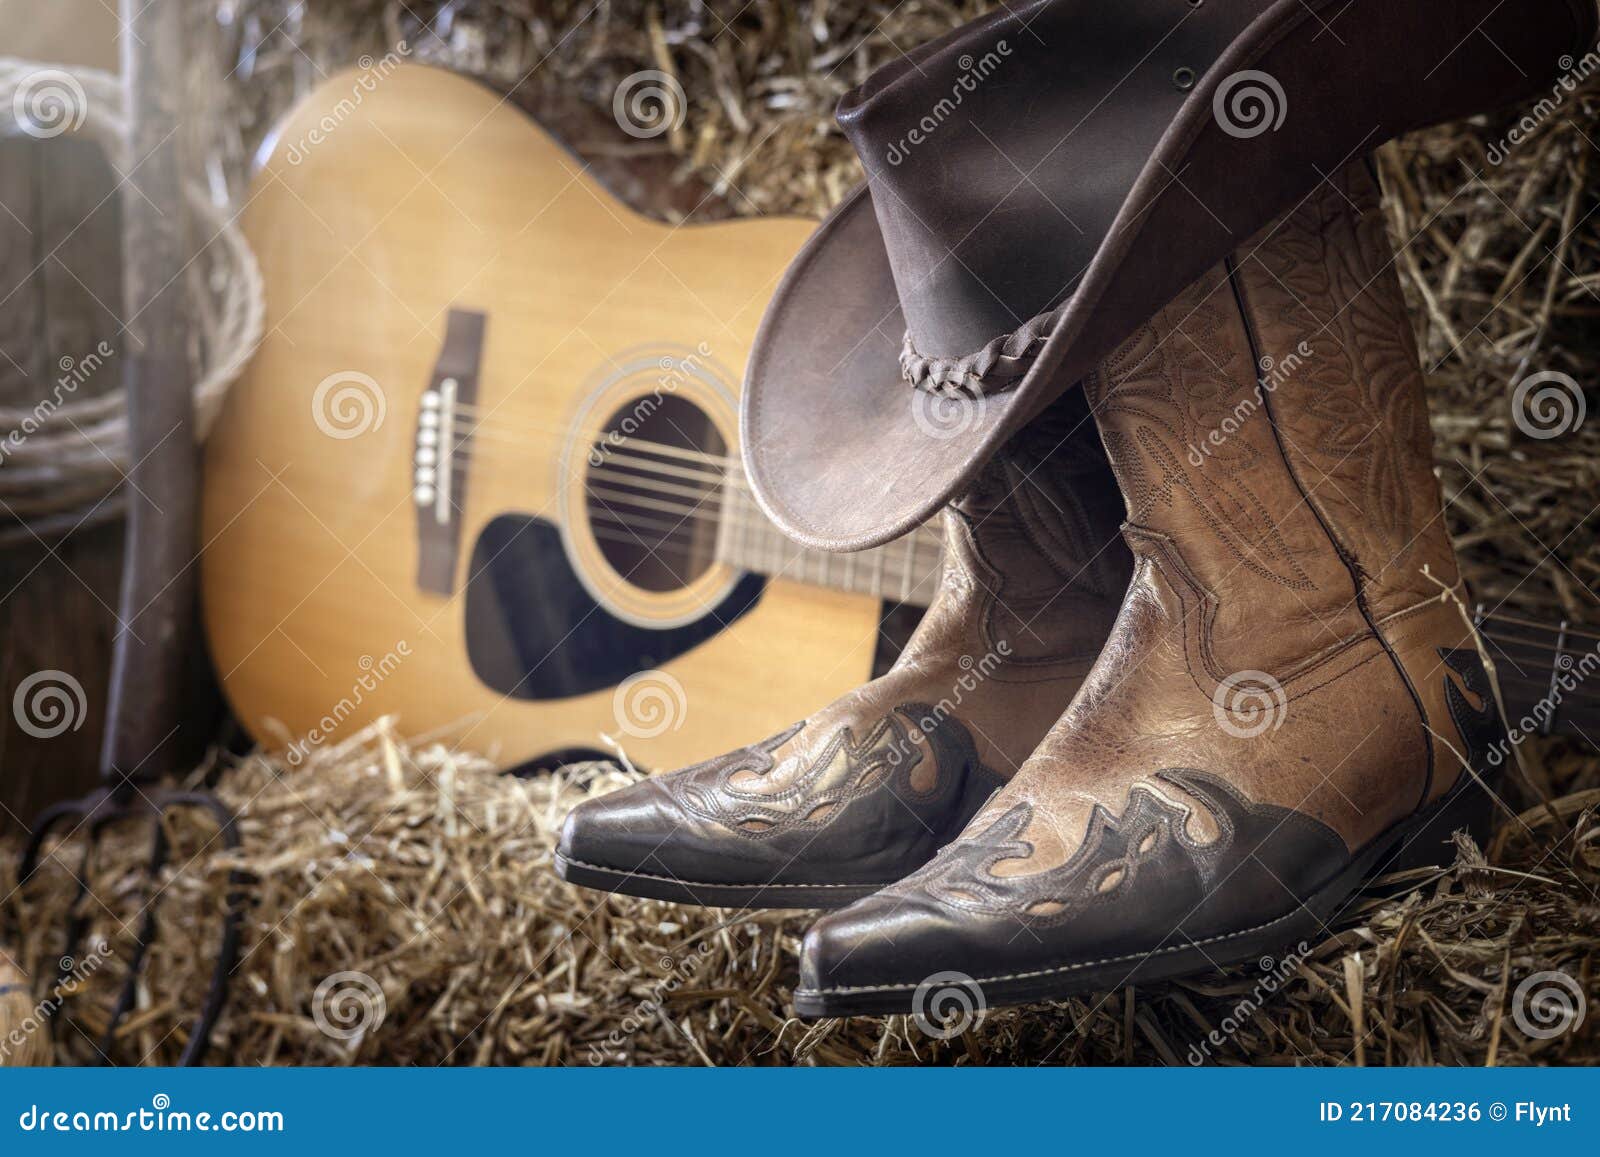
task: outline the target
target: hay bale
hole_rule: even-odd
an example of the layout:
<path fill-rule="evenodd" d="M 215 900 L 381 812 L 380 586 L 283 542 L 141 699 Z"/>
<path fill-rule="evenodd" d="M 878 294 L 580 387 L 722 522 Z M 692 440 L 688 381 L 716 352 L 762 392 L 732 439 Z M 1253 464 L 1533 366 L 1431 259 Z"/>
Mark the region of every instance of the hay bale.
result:
<path fill-rule="evenodd" d="M 437 744 L 411 750 L 380 726 L 298 767 L 255 756 L 225 770 L 218 790 L 240 812 L 245 854 L 230 860 L 187 818 L 174 825 L 175 861 L 162 880 L 160 931 L 134 1013 L 108 1055 L 117 1064 L 173 1060 L 207 978 L 230 867 L 252 875 L 245 944 L 213 1058 L 239 1064 L 555 1064 L 1256 1063 L 1592 1063 L 1600 1058 L 1594 1019 L 1549 1040 L 1528 1035 L 1514 1016 L 1518 985 L 1534 973 L 1562 971 L 1600 1000 L 1600 785 L 1591 762 L 1558 745 L 1542 753 L 1557 801 L 1508 817 L 1488 850 L 1467 846 L 1457 868 L 1394 880 L 1401 894 L 1361 896 L 1317 944 L 1228 974 L 1022 1009 L 993 1011 L 966 1036 L 936 1041 L 905 1017 L 800 1024 L 787 1016 L 806 914 L 735 913 L 608 896 L 564 886 L 550 868 L 560 822 L 572 804 L 635 778 L 610 764 L 586 764 L 547 778 L 519 779 Z M 94 900 L 88 937 L 107 941 L 109 960 L 123 960 L 147 896 L 140 883 L 147 831 L 118 832 L 87 867 Z M 45 869 L 7 902 L 26 965 L 41 976 L 59 951 L 58 930 L 75 894 L 79 847 L 75 839 L 54 849 Z M 99 968 L 57 1015 L 56 1037 L 65 1060 L 91 1060 L 121 969 Z"/>

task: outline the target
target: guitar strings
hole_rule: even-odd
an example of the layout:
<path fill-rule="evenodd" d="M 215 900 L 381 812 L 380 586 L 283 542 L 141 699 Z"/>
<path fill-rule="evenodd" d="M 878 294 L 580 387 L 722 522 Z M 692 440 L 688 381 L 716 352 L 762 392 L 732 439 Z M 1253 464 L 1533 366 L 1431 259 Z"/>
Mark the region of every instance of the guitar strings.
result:
<path fill-rule="evenodd" d="M 942 571 L 943 554 L 919 548 L 908 555 L 902 547 L 844 555 L 812 551 L 781 538 L 772 541 L 764 552 L 777 572 L 817 573 L 825 583 L 841 573 L 847 584 L 857 579 L 882 585 L 918 589 L 925 583 L 935 581 Z M 602 508 L 589 511 L 589 531 L 608 541 L 654 549 L 669 547 L 691 556 L 704 541 L 695 539 L 694 527 L 674 527 L 640 514 L 622 514 Z M 608 526 L 625 528 L 608 530 L 609 538 L 599 533 Z"/>
<path fill-rule="evenodd" d="M 603 462 L 619 464 L 669 476 L 712 483 L 711 489 L 719 489 L 728 483 L 736 483 L 744 488 L 748 488 L 744 478 L 726 471 L 710 471 L 693 469 L 632 454 L 626 454 L 612 450 L 604 455 Z M 469 435 L 457 441 L 452 449 L 452 459 L 456 458 L 458 451 L 463 465 L 480 456 Z M 505 452 L 499 447 L 491 447 L 491 457 Z M 591 470 L 601 468 L 590 463 Z"/>
<path fill-rule="evenodd" d="M 606 541 L 657 548 L 670 546 L 691 554 L 696 542 L 696 524 L 728 527 L 731 535 L 745 535 L 747 545 L 750 531 L 763 532 L 766 546 L 759 547 L 784 567 L 797 561 L 803 566 L 811 558 L 825 574 L 841 566 L 847 575 L 857 569 L 872 568 L 880 580 L 901 586 L 910 581 L 918 584 L 937 575 L 943 563 L 943 545 L 926 532 L 897 540 L 878 548 L 841 556 L 830 552 L 808 550 L 786 538 L 771 523 L 757 517 L 743 518 L 720 515 L 716 510 L 696 508 L 593 486 L 586 492 L 600 504 L 586 508 L 592 529 L 599 537 L 606 537 Z M 611 531 L 611 537 L 598 535 L 597 521 L 624 528 L 641 528 L 646 532 L 637 536 Z M 679 523 L 667 522 L 638 512 L 644 510 L 679 516 Z"/>
<path fill-rule="evenodd" d="M 909 569 L 916 571 L 933 571 L 943 564 L 943 549 L 930 542 L 918 541 L 908 548 L 901 539 L 876 549 L 844 555 L 831 552 L 809 550 L 780 535 L 776 540 L 780 548 L 792 547 L 796 557 L 816 556 L 828 559 L 843 558 L 870 558 L 881 555 L 896 555 L 907 561 Z M 696 533 L 694 525 L 685 522 L 671 523 L 642 514 L 623 514 L 614 509 L 612 503 L 601 496 L 601 506 L 588 508 L 589 521 L 606 521 L 622 526 L 633 526 L 662 532 L 655 537 L 662 542 L 670 541 L 674 535 L 693 539 Z M 689 517 L 715 525 L 723 525 L 719 520 L 701 513 Z M 629 506 L 625 501 L 616 505 Z"/>
<path fill-rule="evenodd" d="M 727 473 L 719 474 L 677 467 L 634 455 L 611 454 L 599 464 L 583 462 L 583 473 L 590 474 L 600 470 L 615 469 L 659 476 L 681 483 L 690 483 L 696 485 L 694 495 L 706 495 L 734 491 L 750 493 L 752 488 L 742 474 Z M 498 465 L 509 463 L 528 465 L 533 463 L 527 451 L 536 448 L 523 446 L 514 451 L 507 447 L 478 447 L 468 441 L 456 443 L 451 452 L 452 466 L 457 469 L 469 467 L 474 462 L 486 462 Z"/>
<path fill-rule="evenodd" d="M 752 531 L 767 536 L 766 552 L 782 570 L 798 564 L 803 575 L 808 560 L 815 560 L 818 571 L 829 576 L 837 565 L 849 576 L 862 570 L 862 581 L 882 586 L 918 589 L 936 579 L 943 562 L 942 536 L 936 531 L 920 530 L 880 547 L 840 558 L 829 552 L 811 551 L 792 543 L 758 511 L 741 509 L 724 487 L 715 486 L 701 490 L 665 483 L 627 469 L 591 468 L 588 478 L 630 487 L 643 494 L 590 485 L 584 492 L 600 504 L 588 507 L 591 531 L 602 541 L 658 549 L 669 546 L 691 556 L 697 543 L 695 523 L 723 526 L 747 543 Z M 467 473 L 477 456 L 469 452 L 452 465 L 457 473 Z M 667 465 L 628 455 L 612 454 L 610 461 L 627 459 L 655 467 Z M 675 525 L 638 512 L 647 510 L 681 518 Z M 676 494 L 699 500 L 694 506 L 654 496 Z M 626 529 L 641 528 L 647 533 L 637 535 L 593 525 L 597 521 Z"/>
<path fill-rule="evenodd" d="M 780 533 L 759 511 L 747 511 L 731 501 L 730 486 L 746 492 L 750 489 L 744 479 L 727 474 L 715 475 L 684 469 L 632 455 L 613 452 L 607 459 L 623 468 L 593 467 L 588 472 L 588 479 L 630 487 L 637 493 L 590 485 L 584 489 L 607 506 L 614 504 L 726 525 L 735 533 L 747 530 Z M 912 532 L 914 554 L 908 566 L 914 570 L 932 569 L 942 558 L 942 543 L 926 532 Z M 466 452 L 452 462 L 452 470 L 465 475 L 476 462 L 498 463 L 504 460 L 494 454 L 484 455 L 470 447 L 470 439 L 464 439 L 455 447 Z M 647 477 L 647 471 L 669 471 L 669 476 L 715 481 L 705 488 L 692 488 Z M 905 552 L 903 537 L 875 550 Z M 660 496 L 677 496 L 695 500 L 693 505 L 672 502 Z M 719 500 L 716 508 L 707 508 L 713 499 Z M 627 520 L 614 515 L 614 520 L 625 525 Z M 924 555 L 934 556 L 931 562 L 924 562 Z"/>
<path fill-rule="evenodd" d="M 759 510 L 746 511 L 733 501 L 707 509 L 712 499 L 726 500 L 736 498 L 729 484 L 748 493 L 749 486 L 741 477 L 717 475 L 722 484 L 698 490 L 652 479 L 626 469 L 629 463 L 639 463 L 641 468 L 670 470 L 673 476 L 696 477 L 696 473 L 630 455 L 614 453 L 607 458 L 624 466 L 622 470 L 599 467 L 589 469 L 588 478 L 633 487 L 642 496 L 588 485 L 587 491 L 606 505 L 630 506 L 729 526 L 731 532 L 747 536 L 752 532 L 775 536 L 779 541 L 787 541 Z M 880 552 L 894 552 L 904 570 L 917 577 L 935 571 L 942 565 L 943 551 L 942 536 L 936 531 L 919 530 L 882 546 L 857 555 L 878 556 L 878 569 L 883 570 Z M 452 467 L 464 475 L 481 455 L 474 455 L 470 449 Z M 656 496 L 673 494 L 696 500 L 693 506 L 675 504 Z M 906 538 L 911 538 L 910 558 L 900 557 L 907 553 Z M 614 516 L 614 521 L 626 526 L 628 519 Z M 700 479 L 713 477 L 699 473 Z M 497 461 L 492 455 L 486 460 Z"/>
<path fill-rule="evenodd" d="M 737 457 L 690 450 L 629 435 L 621 447 L 722 468 L 717 474 L 700 473 L 608 448 L 604 459 L 637 469 L 638 474 L 591 467 L 588 477 L 623 484 L 645 493 L 641 496 L 590 486 L 585 489 L 602 501 L 717 523 L 747 537 L 750 531 L 769 534 L 777 529 L 758 511 L 746 512 L 730 501 L 726 510 L 701 509 L 714 498 L 730 499 L 751 489 Z M 924 541 L 921 532 L 912 532 L 909 550 L 903 545 L 904 537 L 862 554 L 875 557 L 881 575 L 888 552 L 907 552 L 903 570 L 912 574 L 935 572 L 943 563 L 943 540 Z M 463 432 L 452 453 L 452 470 L 465 475 L 475 460 L 497 461 L 492 449 L 488 455 L 470 444 L 486 432 L 490 441 L 528 446 L 528 439 L 506 432 L 511 426 L 482 420 L 472 429 Z M 639 476 L 647 472 L 711 483 L 706 489 L 696 490 Z M 523 429 L 567 441 L 571 433 L 529 424 Z M 696 500 L 693 507 L 672 504 L 655 495 L 675 495 Z M 459 402 L 454 408 L 456 414 L 474 414 L 480 407 Z M 626 526 L 628 520 L 614 517 L 614 521 Z"/>
<path fill-rule="evenodd" d="M 1570 651 L 1528 644 L 1530 648 L 1539 652 L 1536 656 L 1517 656 L 1508 653 L 1498 646 L 1498 641 L 1490 637 L 1490 641 L 1497 644 L 1495 649 L 1501 652 L 1496 659 L 1497 672 L 1504 678 L 1517 678 L 1530 679 L 1548 686 L 1549 682 L 1548 673 L 1553 667 L 1560 670 L 1556 663 L 1557 658 L 1572 656 Z M 1544 675 L 1535 670 L 1530 673 L 1519 660 L 1529 660 L 1535 669 L 1542 668 Z M 1501 671 L 1508 663 L 1513 669 L 1508 673 Z M 1597 688 L 1596 694 L 1600 694 L 1600 688 Z"/>
<path fill-rule="evenodd" d="M 731 522 L 721 511 L 700 506 L 687 506 L 651 496 L 652 491 L 638 482 L 630 475 L 620 475 L 620 484 L 646 489 L 643 495 L 597 485 L 586 486 L 584 493 L 599 500 L 603 509 L 617 505 L 634 507 L 735 528 L 755 526 L 790 541 L 767 520 L 743 519 L 738 511 Z M 915 533 L 873 549 L 877 551 L 907 553 L 925 553 L 930 551 L 942 558 L 943 546 L 930 532 Z M 810 552 L 832 556 L 834 552 Z"/>
<path fill-rule="evenodd" d="M 604 459 L 632 467 L 640 473 L 618 472 L 592 466 L 588 477 L 614 481 L 645 492 L 645 499 L 588 486 L 588 492 L 605 501 L 725 524 L 746 538 L 751 530 L 784 538 L 759 510 L 747 513 L 733 505 L 726 511 L 701 509 L 712 498 L 735 498 L 734 491 L 750 492 L 751 488 L 737 459 L 693 451 L 630 436 L 622 443 L 628 447 L 690 460 L 725 464 L 725 471 L 711 476 L 609 449 Z M 920 529 L 878 548 L 847 556 L 846 573 L 854 569 L 863 556 L 876 559 L 877 578 L 902 584 L 915 576 L 919 584 L 938 571 L 943 561 L 942 537 L 934 530 L 932 537 Z M 458 460 L 453 452 L 452 470 L 463 475 L 470 469 L 474 461 L 501 461 L 493 452 L 486 454 L 470 444 L 474 436 L 469 432 L 456 442 L 455 450 L 465 450 Z M 639 476 L 647 471 L 712 482 L 706 489 L 694 490 Z M 892 551 L 897 555 L 907 553 L 906 539 L 910 539 L 909 558 L 903 559 L 903 571 L 898 580 L 885 574 L 885 555 Z M 697 500 L 695 507 L 675 506 L 650 494 L 676 494 Z M 792 556 L 801 559 L 812 556 L 831 561 L 831 552 L 809 552 Z M 527 446 L 526 438 L 499 439 Z M 616 518 L 624 526 L 628 520 Z"/>
<path fill-rule="evenodd" d="M 572 430 L 558 429 L 539 425 L 484 417 L 474 424 L 469 421 L 470 429 L 464 432 L 467 437 L 485 436 L 497 440 L 526 444 L 526 435 L 532 434 L 554 438 L 563 443 L 571 439 Z M 693 461 L 712 462 L 728 466 L 739 466 L 738 455 L 715 454 L 643 439 L 633 435 L 624 435 L 623 440 L 628 446 L 650 449 L 665 455 Z M 457 403 L 453 412 L 458 415 L 469 415 L 477 408 Z"/>
<path fill-rule="evenodd" d="M 721 482 L 697 489 L 660 481 L 646 476 L 645 472 L 601 467 L 588 470 L 587 479 L 629 486 L 644 492 L 644 496 L 657 495 L 676 495 L 694 500 L 693 504 L 671 504 L 659 501 L 649 502 L 649 508 L 689 517 L 766 529 L 772 524 L 756 511 L 748 511 L 729 501 L 725 512 L 709 505 L 738 497 L 729 490 L 748 491 L 748 485 L 723 475 Z M 468 448 L 461 457 L 453 456 L 451 468 L 455 475 L 469 475 L 475 465 L 502 465 L 510 459 L 496 455 L 485 455 Z M 585 487 L 590 493 L 598 493 L 595 487 Z"/>
<path fill-rule="evenodd" d="M 864 565 L 860 556 L 839 556 L 807 550 L 795 544 L 784 543 L 771 553 L 773 563 L 782 573 L 797 569 L 802 576 L 810 569 L 830 578 L 841 568 L 847 581 L 859 574 L 861 581 L 872 581 L 894 586 L 910 584 L 915 588 L 937 579 L 943 564 L 942 556 L 917 555 L 903 567 L 889 565 L 889 560 L 880 554 L 876 560 L 880 565 Z M 589 531 L 605 541 L 654 549 L 670 546 L 688 556 L 694 556 L 696 546 L 704 547 L 704 539 L 696 539 L 693 528 L 677 527 L 640 515 L 623 516 L 603 510 L 590 511 Z"/>
<path fill-rule="evenodd" d="M 1508 624 L 1556 635 L 1563 631 L 1562 627 L 1533 621 L 1502 612 L 1494 612 L 1488 621 L 1498 624 Z M 1570 624 L 1563 629 L 1568 636 L 1575 636 L 1600 642 L 1600 635 Z"/>
<path fill-rule="evenodd" d="M 607 464 L 616 463 L 624 467 L 692 481 L 708 482 L 708 490 L 719 490 L 731 487 L 741 490 L 749 490 L 749 484 L 742 474 L 710 472 L 683 468 L 637 456 L 614 453 L 606 456 L 600 466 L 586 463 L 588 469 L 604 469 Z M 492 446 L 481 447 L 466 439 L 456 443 L 452 449 L 452 457 L 457 464 L 468 463 L 475 460 L 528 462 L 529 458 L 525 452 L 536 448 L 523 444 L 514 451 L 507 447 Z"/>

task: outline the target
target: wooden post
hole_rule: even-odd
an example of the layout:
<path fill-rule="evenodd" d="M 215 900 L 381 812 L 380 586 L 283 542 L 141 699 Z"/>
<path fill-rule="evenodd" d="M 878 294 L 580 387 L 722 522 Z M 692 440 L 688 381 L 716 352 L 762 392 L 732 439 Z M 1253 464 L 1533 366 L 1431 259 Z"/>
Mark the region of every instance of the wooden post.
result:
<path fill-rule="evenodd" d="M 195 561 L 198 538 L 198 466 L 188 341 L 190 329 L 183 271 L 189 256 L 185 239 L 180 112 L 183 72 L 180 0 L 120 0 L 124 28 L 122 57 L 130 133 L 128 161 L 131 170 L 124 196 L 124 262 L 130 454 L 132 464 L 126 489 L 128 527 L 102 769 L 119 786 L 136 774 L 141 782 L 170 771 L 184 710 L 185 679 L 194 639 L 196 603 Z"/>

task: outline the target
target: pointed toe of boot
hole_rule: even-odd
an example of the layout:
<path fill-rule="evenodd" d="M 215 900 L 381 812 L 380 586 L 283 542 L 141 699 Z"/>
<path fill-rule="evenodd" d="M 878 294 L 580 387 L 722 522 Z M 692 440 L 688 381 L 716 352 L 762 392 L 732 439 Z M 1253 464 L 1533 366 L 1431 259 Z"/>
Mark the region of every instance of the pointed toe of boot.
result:
<path fill-rule="evenodd" d="M 838 908 L 868 896 L 923 866 L 962 827 L 1000 781 L 979 759 L 970 736 L 955 719 L 940 719 L 925 733 L 925 745 L 936 757 L 905 757 L 912 721 L 932 716 L 933 709 L 911 704 L 892 710 L 868 726 L 835 726 L 822 731 L 812 748 L 774 755 L 803 725 L 758 744 L 676 772 L 648 779 L 576 807 L 566 820 L 554 855 L 557 874 L 571 883 L 612 892 L 715 907 L 787 909 Z"/>
<path fill-rule="evenodd" d="M 804 1018 L 903 1012 L 916 1007 L 919 992 L 926 993 L 930 986 L 973 985 L 972 974 L 982 956 L 951 909 L 924 897 L 880 893 L 822 918 L 808 931 L 802 946 L 799 983 L 794 1002 L 796 1014 Z"/>
<path fill-rule="evenodd" d="M 614 893 L 711 906 L 744 906 L 758 902 L 758 892 L 772 876 L 772 869 L 730 853 L 728 833 L 682 805 L 668 786 L 668 777 L 653 777 L 574 807 L 563 824 L 555 855 L 556 872 L 567 882 Z"/>
<path fill-rule="evenodd" d="M 712 907 L 749 908 L 836 908 L 867 895 L 894 878 L 891 874 L 878 883 L 833 882 L 825 858 L 812 862 L 797 853 L 792 840 L 753 838 L 698 810 L 691 802 L 705 802 L 693 783 L 678 782 L 684 772 L 654 777 L 576 806 L 564 821 L 553 859 L 557 874 L 567 882 L 613 893 Z M 793 834 L 817 844 L 816 833 L 802 831 Z"/>
<path fill-rule="evenodd" d="M 648 779 L 605 796 L 585 801 L 572 809 L 564 821 L 556 852 L 564 874 L 569 866 L 579 865 L 625 872 L 660 872 L 663 866 L 656 856 L 664 837 L 675 829 L 681 818 L 674 803 L 656 779 Z"/>

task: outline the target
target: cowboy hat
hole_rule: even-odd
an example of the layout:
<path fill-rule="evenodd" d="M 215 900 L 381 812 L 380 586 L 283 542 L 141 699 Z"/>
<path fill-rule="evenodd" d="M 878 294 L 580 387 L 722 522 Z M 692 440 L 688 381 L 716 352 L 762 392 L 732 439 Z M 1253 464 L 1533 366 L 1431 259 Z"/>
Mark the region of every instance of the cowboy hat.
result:
<path fill-rule="evenodd" d="M 999 9 L 881 68 L 841 102 L 837 118 L 863 161 L 868 179 L 831 214 L 795 260 L 768 309 L 749 364 L 741 421 L 745 463 L 760 505 L 787 533 L 808 546 L 845 551 L 877 545 L 913 528 L 964 487 L 1001 442 L 1088 373 L 1161 306 L 1353 158 L 1404 132 L 1509 103 L 1540 90 L 1593 44 L 1598 16 L 1591 0 L 1035 0 Z"/>

